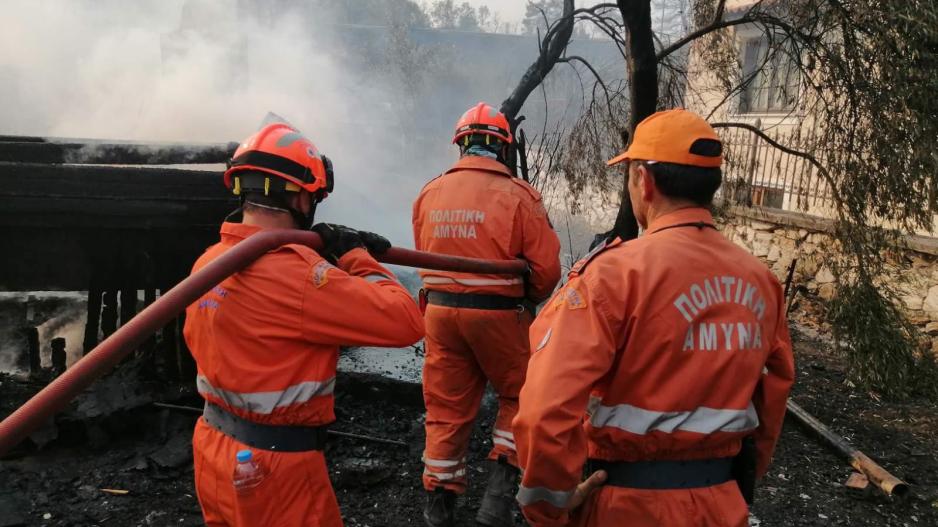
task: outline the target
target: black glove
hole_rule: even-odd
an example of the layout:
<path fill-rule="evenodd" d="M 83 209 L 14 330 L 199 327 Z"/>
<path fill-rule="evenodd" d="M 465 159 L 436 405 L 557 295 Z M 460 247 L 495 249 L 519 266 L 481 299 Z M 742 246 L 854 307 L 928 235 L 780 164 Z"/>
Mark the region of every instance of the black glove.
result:
<path fill-rule="evenodd" d="M 392 246 L 389 240 L 378 234 L 366 231 L 358 231 L 361 239 L 368 251 L 373 254 L 382 254 L 388 251 Z"/>
<path fill-rule="evenodd" d="M 342 225 L 326 223 L 320 223 L 313 226 L 311 230 L 319 235 L 323 239 L 324 246 L 320 253 L 324 258 L 335 264 L 344 255 L 348 252 L 356 248 L 366 248 L 365 243 L 360 232 L 356 230 Z"/>

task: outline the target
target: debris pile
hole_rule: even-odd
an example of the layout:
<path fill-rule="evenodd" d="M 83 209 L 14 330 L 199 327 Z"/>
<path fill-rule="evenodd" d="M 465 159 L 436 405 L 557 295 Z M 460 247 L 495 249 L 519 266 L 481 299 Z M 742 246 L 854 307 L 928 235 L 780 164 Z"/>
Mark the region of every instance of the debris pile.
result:
<path fill-rule="evenodd" d="M 938 447 L 938 417 L 927 404 L 883 402 L 847 385 L 842 364 L 829 352 L 829 343 L 794 332 L 799 372 L 792 399 L 913 487 L 911 496 L 903 500 L 891 498 L 871 486 L 861 491 L 845 485 L 853 470 L 822 444 L 817 443 L 792 420 L 787 421 L 771 471 L 757 489 L 753 524 L 776 525 L 926 526 L 938 524 L 938 462 L 932 454 Z M 0 462 L 0 525 L 201 525 L 202 521 L 194 492 L 190 442 L 195 413 L 159 408 L 138 397 L 137 409 L 88 418 L 80 434 L 65 416 L 59 417 L 60 436 L 38 452 L 20 453 Z M 406 446 L 332 435 L 325 456 L 347 526 L 392 526 L 421 525 L 422 489 L 423 409 L 420 385 L 375 375 L 342 373 L 338 380 L 335 431 L 403 442 Z M 470 525 L 487 477 L 485 459 L 494 415 L 494 400 L 487 398 L 470 447 L 470 491 L 460 502 L 460 522 Z M 6 415 L 40 385 L 4 376 L 0 378 L 0 414 Z M 199 400 L 190 393 L 169 391 L 162 400 L 183 406 L 200 406 Z"/>

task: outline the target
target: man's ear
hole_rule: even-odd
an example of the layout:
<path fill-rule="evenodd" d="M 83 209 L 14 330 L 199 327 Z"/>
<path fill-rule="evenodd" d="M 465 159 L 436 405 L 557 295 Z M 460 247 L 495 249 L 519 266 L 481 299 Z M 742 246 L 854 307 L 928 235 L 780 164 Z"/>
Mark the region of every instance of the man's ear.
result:
<path fill-rule="evenodd" d="M 311 193 L 304 191 L 299 192 L 290 197 L 290 204 L 292 208 L 304 214 L 308 213 L 312 204 Z"/>
<path fill-rule="evenodd" d="M 639 186 L 643 201 L 652 201 L 657 191 L 655 181 L 653 175 L 646 165 L 643 164 L 638 166 Z"/>

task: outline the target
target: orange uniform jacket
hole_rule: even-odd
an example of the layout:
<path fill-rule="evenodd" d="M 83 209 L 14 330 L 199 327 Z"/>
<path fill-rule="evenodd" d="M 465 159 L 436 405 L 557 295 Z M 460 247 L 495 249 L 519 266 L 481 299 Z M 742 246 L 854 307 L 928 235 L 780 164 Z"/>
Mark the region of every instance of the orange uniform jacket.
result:
<path fill-rule="evenodd" d="M 363 249 L 351 250 L 340 259 L 338 269 L 306 246 L 288 245 L 268 253 L 242 271 L 230 277 L 188 308 L 184 335 L 198 365 L 197 387 L 202 397 L 243 418 L 264 424 L 316 426 L 334 422 L 333 396 L 339 345 L 405 346 L 423 338 L 422 315 L 407 291 Z M 221 228 L 221 242 L 209 248 L 193 267 L 195 272 L 259 229 L 241 224 L 225 223 Z"/>
<path fill-rule="evenodd" d="M 514 427 L 518 456 L 524 472 L 518 499 L 528 520 L 535 526 L 565 525 L 569 518 L 564 506 L 580 480 L 586 457 L 612 461 L 679 460 L 731 457 L 738 452 L 743 435 L 756 435 L 759 478 L 765 473 L 781 429 L 787 397 L 793 381 L 794 366 L 781 289 L 777 280 L 763 264 L 711 228 L 673 226 L 691 222 L 714 223 L 708 211 L 692 207 L 658 217 L 641 238 L 625 243 L 617 240 L 594 252 L 571 270 L 569 282 L 554 295 L 530 329 L 532 356 Z"/>
<path fill-rule="evenodd" d="M 547 215 L 538 192 L 524 181 L 513 177 L 505 165 L 495 160 L 479 156 L 465 156 L 448 171 L 425 186 L 413 206 L 413 226 L 417 249 L 438 253 L 490 259 L 512 259 L 521 257 L 528 261 L 530 268 L 526 289 L 522 277 L 499 275 L 482 275 L 433 271 L 422 271 L 421 275 L 427 289 L 457 293 L 491 294 L 518 298 L 525 297 L 538 301 L 549 296 L 560 277 L 558 237 L 547 220 Z"/>

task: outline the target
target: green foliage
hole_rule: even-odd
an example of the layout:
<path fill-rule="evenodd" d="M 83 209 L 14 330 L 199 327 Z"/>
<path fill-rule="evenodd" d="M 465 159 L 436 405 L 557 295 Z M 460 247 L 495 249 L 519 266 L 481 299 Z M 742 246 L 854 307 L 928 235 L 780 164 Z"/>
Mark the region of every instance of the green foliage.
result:
<path fill-rule="evenodd" d="M 835 180 L 843 215 L 856 224 L 873 225 L 885 222 L 906 231 L 918 228 L 931 229 L 935 211 L 935 191 L 938 174 L 938 96 L 938 4 L 932 1 L 832 0 L 801 0 L 790 17 L 798 26 L 788 31 L 805 57 L 801 61 L 806 79 L 806 90 L 814 95 L 808 110 L 816 116 L 823 127 L 820 140 L 829 153 L 827 165 Z"/>
<path fill-rule="evenodd" d="M 828 252 L 838 283 L 838 294 L 829 311 L 830 319 L 849 361 L 851 378 L 859 385 L 899 398 L 918 393 L 936 396 L 935 360 L 929 349 L 923 349 L 923 336 L 903 315 L 897 293 L 885 284 L 891 270 L 885 256 L 901 250 L 900 235 L 920 229 L 932 230 L 936 208 L 936 178 L 938 174 L 938 20 L 938 4 L 931 0 L 895 1 L 873 0 L 793 0 L 785 3 L 763 0 L 733 14 L 750 21 L 747 27 L 759 29 L 769 45 L 765 59 L 755 72 L 743 72 L 734 26 L 707 33 L 697 40 L 702 65 L 718 76 L 727 95 L 722 104 L 730 105 L 746 84 L 767 76 L 773 65 L 784 63 L 796 68 L 801 83 L 798 112 L 813 124 L 815 144 L 808 149 L 820 157 L 826 169 L 819 173 L 832 190 L 839 227 L 835 235 L 840 250 Z M 695 4 L 695 19 L 700 27 L 712 20 L 718 1 L 702 0 Z"/>
<path fill-rule="evenodd" d="M 410 27 L 429 27 L 430 23 L 427 15 L 421 6 L 412 0 L 314 0 L 311 5 L 322 18 L 329 18 L 339 23 L 382 26 L 388 25 Z"/>
<path fill-rule="evenodd" d="M 466 2 L 458 2 L 454 0 L 434 0 L 428 4 L 424 4 L 423 9 L 431 27 L 439 29 L 452 29 L 464 31 L 498 32 L 504 29 L 497 12 L 492 11 L 487 5 L 482 5 L 477 8 Z"/>
<path fill-rule="evenodd" d="M 792 3 L 791 28 L 783 28 L 800 54 L 798 58 L 803 74 L 808 110 L 820 123 L 819 148 L 825 152 L 830 181 L 835 191 L 841 225 L 837 235 L 849 266 L 838 269 L 838 296 L 831 307 L 830 318 L 849 360 L 851 377 L 856 383 L 899 399 L 917 393 L 935 397 L 938 384 L 934 357 L 922 345 L 923 335 L 901 314 L 897 292 L 886 286 L 889 269 L 884 255 L 899 248 L 899 235 L 933 227 L 938 139 L 938 7 L 933 1 L 885 2 L 878 0 L 804 0 Z"/>
<path fill-rule="evenodd" d="M 835 330 L 835 338 L 839 341 L 848 360 L 848 375 L 858 386 L 881 393 L 889 398 L 898 399 L 916 396 L 938 400 L 938 368 L 917 327 L 909 323 L 889 294 L 883 294 L 883 286 L 874 284 L 866 278 L 860 277 L 852 282 L 840 282 L 837 295 L 829 307 L 829 317 Z"/>

